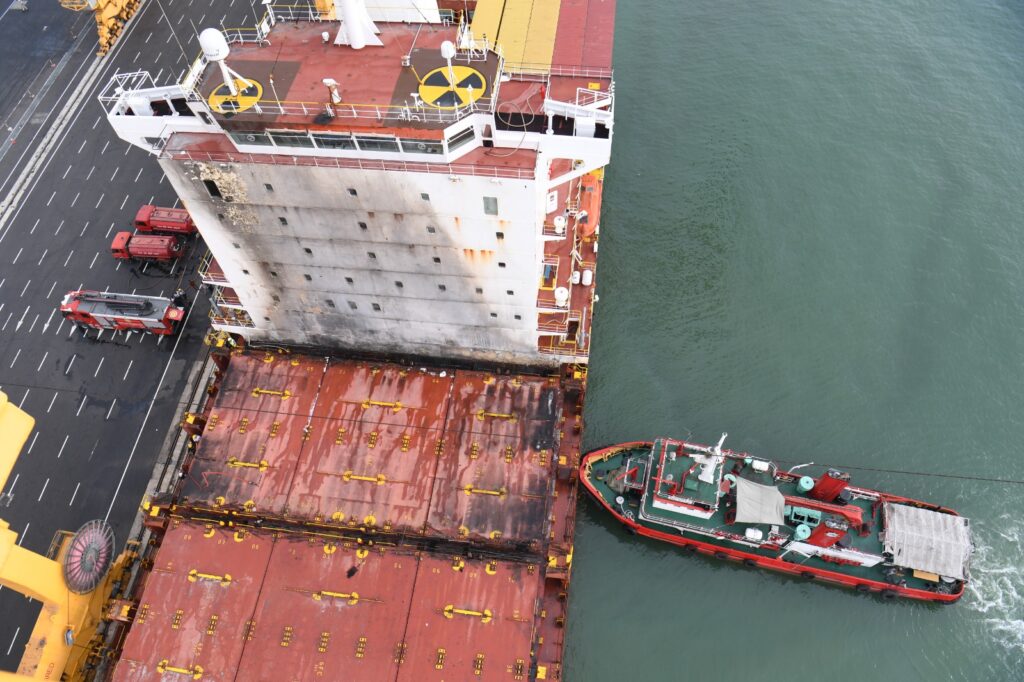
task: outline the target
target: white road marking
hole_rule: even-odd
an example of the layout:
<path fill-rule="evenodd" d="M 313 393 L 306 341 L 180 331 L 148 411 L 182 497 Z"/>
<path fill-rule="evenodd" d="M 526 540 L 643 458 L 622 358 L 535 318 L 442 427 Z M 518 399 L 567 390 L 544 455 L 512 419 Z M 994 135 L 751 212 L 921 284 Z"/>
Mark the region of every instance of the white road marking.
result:
<path fill-rule="evenodd" d="M 115 222 L 112 222 L 109 227 L 107 232 L 105 235 L 105 239 L 108 238 L 115 225 Z"/>
<path fill-rule="evenodd" d="M 73 208 L 80 196 L 81 192 L 77 192 L 70 205 Z"/>
<path fill-rule="evenodd" d="M 19 537 L 17 544 L 20 547 L 22 543 L 27 534 L 27 532 L 30 526 L 30 522 L 29 521 L 26 525 L 25 529 L 21 534 Z"/>
<path fill-rule="evenodd" d="M 89 269 L 92 269 L 99 255 L 98 251 L 94 256 L 91 263 L 90 264 Z"/>
<path fill-rule="evenodd" d="M 38 217 L 33 226 L 30 230 L 30 234 L 33 234 L 36 228 L 39 224 L 41 220 L 42 219 Z"/>
<path fill-rule="evenodd" d="M 77 411 L 76 412 L 76 417 L 79 416 L 82 409 L 86 403 L 88 398 L 88 396 L 84 396 L 82 401 Z"/>
<path fill-rule="evenodd" d="M 44 251 L 41 256 L 36 266 L 40 265 L 47 254 L 48 253 L 48 249 L 44 249 Z"/>
<path fill-rule="evenodd" d="M 70 435 L 69 433 L 68 435 L 66 435 L 61 447 L 58 453 L 57 458 L 58 459 L 60 459 L 63 451 L 65 448 L 68 442 Z"/>
<path fill-rule="evenodd" d="M 48 200 L 46 205 L 49 206 L 50 206 L 51 203 L 54 197 L 55 197 L 56 191 L 54 191 L 51 195 L 51 196 Z"/>
<path fill-rule="evenodd" d="M 38 430 L 33 437 L 32 441 L 27 451 L 26 450 L 26 454 L 30 454 L 38 438 L 39 434 Z"/>
<path fill-rule="evenodd" d="M 92 167 L 87 175 L 86 180 L 87 182 L 91 177 L 91 176 L 96 169 L 96 166 L 92 166 Z"/>
<path fill-rule="evenodd" d="M 69 173 L 73 166 L 74 165 L 69 165 L 66 170 L 63 176 L 62 175 L 62 179 L 66 179 Z"/>
<path fill-rule="evenodd" d="M 83 236 L 87 229 L 90 223 L 91 222 L 87 220 L 80 233 L 80 237 Z"/>
<path fill-rule="evenodd" d="M 48 486 L 48 485 L 50 478 L 47 478 L 36 502 L 40 502 Z"/>
<path fill-rule="evenodd" d="M 25 285 L 19 297 L 23 297 L 25 292 L 27 288 L 31 282 L 31 278 L 27 280 Z"/>
<path fill-rule="evenodd" d="M 40 371 L 44 363 L 48 356 L 48 351 L 44 351 L 44 355 L 39 364 L 37 368 L 37 373 Z"/>
<path fill-rule="evenodd" d="M 75 499 L 77 495 L 77 493 L 80 487 L 80 482 L 76 484 L 76 487 L 71 498 L 69 502 L 69 507 L 72 506 Z"/>
<path fill-rule="evenodd" d="M 116 398 L 115 398 L 112 403 L 105 418 L 105 420 L 109 420 L 112 412 L 116 404 Z"/>
<path fill-rule="evenodd" d="M 14 645 L 20 632 L 20 626 L 18 626 L 12 638 L 11 643 L 7 651 L 7 655 L 10 655 Z"/>
<path fill-rule="evenodd" d="M 101 151 L 101 156 L 106 151 L 109 146 L 110 141 L 108 140 Z"/>
<path fill-rule="evenodd" d="M 126 380 L 127 377 L 133 364 L 133 360 L 130 360 L 129 364 L 123 376 L 122 381 Z"/>
<path fill-rule="evenodd" d="M 123 200 L 121 205 L 120 210 L 123 210 L 126 204 L 129 197 L 129 194 L 126 193 L 124 200 Z"/>
<path fill-rule="evenodd" d="M 113 508 L 143 434 L 157 397 L 169 370 L 179 343 L 185 334 L 179 332 L 164 370 L 159 380 L 141 425 L 138 430 L 136 439 L 125 465 L 104 519 L 108 521 Z M 186 327 L 192 312 L 197 306 L 191 306 L 181 324 L 182 330 Z"/>
<path fill-rule="evenodd" d="M 77 153 L 79 153 L 80 154 L 85 144 L 88 140 L 86 139 L 84 139 Z"/>
<path fill-rule="evenodd" d="M 145 168 L 141 167 L 140 168 L 135 179 L 136 184 L 137 183 L 144 169 Z"/>
<path fill-rule="evenodd" d="M 64 264 L 65 269 L 66 268 L 69 261 L 74 252 L 73 248 L 69 253 Z"/>
<path fill-rule="evenodd" d="M 23 250 L 23 248 L 19 248 L 19 250 L 14 259 L 12 262 L 12 265 L 16 264 L 17 261 L 21 254 Z"/>
<path fill-rule="evenodd" d="M 8 317 L 0 331 L 2 331 L 6 330 L 7 325 L 11 319 L 13 312 L 12 312 L 10 313 L 9 313 Z"/>
<path fill-rule="evenodd" d="M 119 166 L 115 168 L 115 170 L 112 175 L 110 181 L 113 182 L 116 176 L 119 171 Z"/>
<path fill-rule="evenodd" d="M 51 410 L 59 394 L 59 391 L 55 391 L 55 393 L 47 409 L 48 414 Z"/>
<path fill-rule="evenodd" d="M 97 118 L 93 125 L 92 129 L 95 129 L 99 123 L 102 117 L 101 116 L 97 116 Z"/>
<path fill-rule="evenodd" d="M 18 408 L 19 406 L 19 409 L 23 407 L 24 403 L 27 398 L 29 394 L 31 389 L 26 389 L 26 391 L 22 399 L 19 403 Z"/>
<path fill-rule="evenodd" d="M 105 358 L 101 357 L 100 361 L 94 373 L 94 377 L 95 379 L 98 375 L 98 371 L 99 372 L 105 359 Z"/>
<path fill-rule="evenodd" d="M 20 347 L 17 351 L 11 364 L 10 363 L 10 368 L 13 368 L 14 365 L 17 361 L 20 355 L 21 350 Z"/>
<path fill-rule="evenodd" d="M 37 313 L 31 325 L 30 326 L 29 333 L 31 333 L 34 329 L 34 327 L 37 322 L 39 318 L 40 314 Z"/>
<path fill-rule="evenodd" d="M 61 221 L 57 228 L 55 232 L 55 236 L 59 233 L 65 222 L 65 220 L 61 220 Z"/>
<path fill-rule="evenodd" d="M 66 377 L 69 372 L 72 366 L 74 361 L 77 357 L 77 354 L 73 354 L 73 355 L 64 373 Z"/>
<path fill-rule="evenodd" d="M 101 194 L 94 208 L 98 209 L 101 204 L 102 204 L 105 194 L 101 193 Z"/>

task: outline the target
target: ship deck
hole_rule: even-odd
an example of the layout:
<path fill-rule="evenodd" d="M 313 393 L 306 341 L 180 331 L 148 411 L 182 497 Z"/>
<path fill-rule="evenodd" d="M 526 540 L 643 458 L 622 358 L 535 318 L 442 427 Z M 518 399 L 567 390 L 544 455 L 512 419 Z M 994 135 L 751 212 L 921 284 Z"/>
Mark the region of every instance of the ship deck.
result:
<path fill-rule="evenodd" d="M 204 423 L 175 490 L 154 502 L 146 522 L 162 536 L 138 593 L 138 614 L 127 633 L 114 680 L 158 679 L 161 670 L 198 671 L 209 680 L 347 679 L 356 680 L 559 679 L 572 546 L 583 387 L 561 377 L 397 365 L 268 352 L 234 354 L 213 386 L 201 417 Z"/>

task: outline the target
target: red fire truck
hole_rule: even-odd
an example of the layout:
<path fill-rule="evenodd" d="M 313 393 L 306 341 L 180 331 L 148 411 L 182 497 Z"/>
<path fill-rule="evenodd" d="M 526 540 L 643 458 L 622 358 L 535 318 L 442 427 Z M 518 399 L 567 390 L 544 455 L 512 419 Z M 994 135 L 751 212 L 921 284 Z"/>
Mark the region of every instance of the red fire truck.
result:
<path fill-rule="evenodd" d="M 144 332 L 160 335 L 170 335 L 184 318 L 185 294 L 179 289 L 172 298 L 158 297 L 84 290 L 68 292 L 62 301 L 60 309 L 62 316 L 80 327 Z"/>
<path fill-rule="evenodd" d="M 182 252 L 180 239 L 176 236 L 166 235 L 134 235 L 130 232 L 124 231 L 116 234 L 111 246 L 112 255 L 115 259 L 128 260 L 170 261 L 179 257 Z"/>
<path fill-rule="evenodd" d="M 187 236 L 196 232 L 196 226 L 186 210 L 182 209 L 167 208 L 150 205 L 144 205 L 138 210 L 135 220 L 135 226 L 138 231 L 144 233 L 159 232 L 183 235 Z"/>

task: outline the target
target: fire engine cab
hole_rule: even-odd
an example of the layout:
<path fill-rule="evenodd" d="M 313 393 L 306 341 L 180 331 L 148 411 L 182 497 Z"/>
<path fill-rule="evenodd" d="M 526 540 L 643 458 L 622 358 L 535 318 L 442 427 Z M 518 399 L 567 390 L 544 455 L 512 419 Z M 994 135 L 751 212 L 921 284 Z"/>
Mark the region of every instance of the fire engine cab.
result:
<path fill-rule="evenodd" d="M 67 293 L 61 303 L 60 310 L 63 317 L 80 327 L 130 331 L 166 335 L 174 333 L 176 326 L 184 318 L 185 295 L 180 290 L 171 298 L 82 290 Z"/>

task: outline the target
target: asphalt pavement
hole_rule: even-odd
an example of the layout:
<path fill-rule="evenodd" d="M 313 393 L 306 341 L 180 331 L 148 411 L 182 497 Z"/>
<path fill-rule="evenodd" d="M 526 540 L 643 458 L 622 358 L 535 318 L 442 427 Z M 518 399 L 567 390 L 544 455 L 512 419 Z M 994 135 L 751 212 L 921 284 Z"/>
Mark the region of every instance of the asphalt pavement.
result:
<path fill-rule="evenodd" d="M 0 161 L 0 201 L 19 183 L 22 189 L 0 221 L 0 389 L 38 421 L 4 491 L 0 491 L 0 515 L 20 534 L 19 545 L 44 553 L 58 530 L 75 530 L 88 520 L 108 518 L 120 545 L 126 539 L 165 435 L 180 413 L 178 403 L 190 366 L 199 354 L 207 327 L 206 301 L 198 300 L 180 334 L 172 337 L 77 330 L 62 320 L 58 308 L 64 293 L 83 288 L 166 296 L 182 285 L 192 300 L 205 298 L 194 270 L 202 242 L 192 241 L 190 254 L 172 267 L 118 265 L 108 253 L 114 232 L 129 228 L 136 209 L 143 204 L 176 205 L 176 197 L 154 157 L 119 140 L 108 126 L 96 96 L 115 71 L 149 70 L 159 85 L 178 77 L 199 51 L 193 27 L 253 25 L 255 0 L 146 0 L 108 56 L 95 58 L 95 37 L 83 37 L 79 14 L 54 20 L 65 39 L 64 50 L 48 53 L 48 71 L 42 71 L 37 53 L 42 33 L 33 14 L 43 3 L 31 0 L 29 13 L 9 11 L 0 20 L 0 40 L 15 41 L 0 50 L 0 73 L 9 74 L 23 89 L 50 80 L 30 115 L 19 90 L 1 97 L 0 120 L 25 121 L 16 155 L 9 151 Z M 40 606 L 5 588 L 0 593 L 0 670 L 15 670 Z M 67 96 L 84 82 L 87 86 L 77 99 Z"/>

